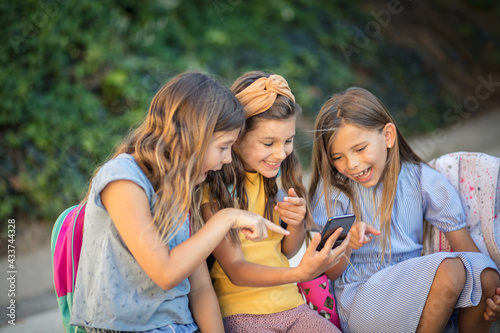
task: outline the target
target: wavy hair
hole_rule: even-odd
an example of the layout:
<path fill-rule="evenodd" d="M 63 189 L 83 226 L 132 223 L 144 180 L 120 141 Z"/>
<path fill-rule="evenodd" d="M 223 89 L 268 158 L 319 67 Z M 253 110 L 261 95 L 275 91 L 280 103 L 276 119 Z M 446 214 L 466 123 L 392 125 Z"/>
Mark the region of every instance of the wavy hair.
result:
<path fill-rule="evenodd" d="M 222 171 L 212 175 L 208 180 L 211 184 L 209 187 L 209 195 L 211 203 L 215 201 L 218 209 L 236 206 L 242 209 L 248 209 L 248 200 L 245 188 L 245 171 L 240 157 L 232 151 L 233 156 L 232 163 L 223 166 Z M 240 135 L 242 136 L 247 132 L 254 130 L 259 122 L 270 120 L 284 120 L 299 116 L 303 110 L 300 106 L 289 98 L 279 94 L 272 106 L 266 111 L 250 117 L 246 120 L 244 129 Z M 299 159 L 294 149 L 291 154 L 282 162 L 280 173 L 281 184 L 284 189 L 294 188 L 298 196 L 304 198 L 309 203 L 307 192 L 302 180 L 302 168 Z M 273 217 L 274 208 L 278 191 L 277 177 L 269 178 L 264 178 L 264 189 L 267 200 L 265 207 L 265 212 L 264 217 L 272 221 Z M 252 71 L 244 74 L 235 81 L 230 89 L 235 95 L 242 91 L 256 80 L 263 77 L 268 77 L 272 74 L 260 71 Z M 315 227 L 308 204 L 306 206 L 305 229 L 309 230 Z M 231 237 L 233 241 L 237 241 L 237 237 L 235 233 L 231 233 Z"/>
<path fill-rule="evenodd" d="M 402 162 L 419 163 L 424 162 L 411 148 L 400 132 L 393 117 L 379 99 L 370 92 L 362 88 L 352 87 L 344 91 L 333 95 L 322 107 L 318 114 L 315 124 L 315 134 L 313 146 L 312 169 L 310 188 L 310 198 L 314 197 L 317 191 L 321 191 L 324 196 L 328 216 L 331 215 L 328 199 L 328 186 L 332 185 L 347 195 L 353 206 L 355 214 L 359 220 L 360 215 L 355 196 L 350 185 L 350 180 L 337 171 L 333 163 L 331 151 L 332 144 L 338 131 L 343 125 L 348 124 L 372 131 L 382 131 L 385 125 L 389 123 L 394 124 L 397 133 L 393 147 L 388 150 L 386 165 L 379 183 L 383 183 L 382 197 L 376 215 L 380 216 L 380 224 L 383 235 L 381 242 L 382 252 L 381 261 L 385 260 L 385 250 L 388 245 L 391 250 L 390 235 L 390 228 L 391 218 L 395 197 L 398 177 Z M 321 178 L 323 182 L 323 189 L 317 188 Z"/>
<path fill-rule="evenodd" d="M 201 195 L 200 187 L 195 184 L 202 167 L 204 155 L 211 138 L 215 132 L 241 129 L 245 121 L 243 110 L 239 102 L 231 91 L 213 78 L 205 74 L 194 72 L 186 72 L 176 76 L 161 88 L 153 98 L 144 122 L 136 129 L 120 144 L 111 158 L 123 153 L 133 154 L 136 160 L 145 172 L 153 186 L 157 199 L 155 206 L 153 220 L 164 244 L 168 243 L 178 232 L 189 212 L 191 213 L 191 224 L 195 232 L 203 225 L 200 211 Z"/>

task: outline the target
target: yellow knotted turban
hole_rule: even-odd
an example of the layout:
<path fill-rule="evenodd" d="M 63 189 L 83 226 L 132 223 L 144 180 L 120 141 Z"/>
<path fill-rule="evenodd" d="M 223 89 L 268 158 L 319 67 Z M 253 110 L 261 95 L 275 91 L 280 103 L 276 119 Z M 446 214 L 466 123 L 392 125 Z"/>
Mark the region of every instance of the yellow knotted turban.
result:
<path fill-rule="evenodd" d="M 286 80 L 281 75 L 272 75 L 268 78 L 264 77 L 258 79 L 251 84 L 239 93 L 235 95 L 242 105 L 247 119 L 253 116 L 261 113 L 267 110 L 272 106 L 276 99 L 278 94 L 288 97 L 295 102 L 295 98 L 290 89 Z"/>

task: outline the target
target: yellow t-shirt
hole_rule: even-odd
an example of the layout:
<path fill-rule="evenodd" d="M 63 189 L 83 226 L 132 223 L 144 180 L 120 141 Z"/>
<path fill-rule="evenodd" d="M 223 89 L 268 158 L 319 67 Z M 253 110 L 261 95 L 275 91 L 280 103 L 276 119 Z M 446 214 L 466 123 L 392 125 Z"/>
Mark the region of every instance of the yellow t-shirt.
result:
<path fill-rule="evenodd" d="M 238 314 L 271 314 L 291 309 L 305 303 L 295 284 L 289 284 L 271 287 L 244 287 L 233 285 L 218 263 L 216 261 L 210 272 L 215 291 L 217 295 L 223 317 Z M 268 230 L 268 238 L 257 242 L 246 240 L 243 234 L 239 233 L 243 253 L 246 260 L 250 262 L 273 267 L 289 267 L 289 261 L 281 250 L 281 241 L 284 236 L 275 232 Z M 249 211 L 264 216 L 266 198 L 264 189 L 263 176 L 258 173 L 246 173 L 246 180 L 245 185 L 248 197 Z M 279 220 L 278 214 L 274 213 L 274 222 L 278 224 Z M 205 190 L 203 202 L 208 202 L 208 194 Z"/>

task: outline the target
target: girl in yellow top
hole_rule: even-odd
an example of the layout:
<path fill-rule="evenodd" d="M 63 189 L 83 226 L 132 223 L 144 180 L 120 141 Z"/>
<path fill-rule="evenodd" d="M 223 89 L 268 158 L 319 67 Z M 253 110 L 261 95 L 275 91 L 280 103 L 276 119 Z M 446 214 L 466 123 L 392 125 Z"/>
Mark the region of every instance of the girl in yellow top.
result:
<path fill-rule="evenodd" d="M 334 233 L 322 251 L 317 252 L 316 248 L 320 240 L 316 234 L 299 265 L 290 269 L 288 259 L 297 253 L 303 243 L 306 231 L 313 223 L 307 204 L 307 194 L 302 182 L 300 163 L 293 149 L 296 120 L 301 110 L 283 77 L 262 72 L 249 72 L 237 79 L 231 88 L 243 106 L 246 119 L 245 129 L 233 146 L 234 157 L 232 163 L 224 166 L 222 170 L 208 175 L 202 209 L 203 216 L 207 221 L 217 210 L 235 206 L 258 214 L 278 224 L 280 217 L 290 233 L 287 237 L 270 231 L 267 239 L 259 242 L 249 242 L 242 233 L 232 232 L 217 247 L 213 253 L 216 261 L 210 273 L 219 302 L 226 332 L 273 332 L 277 330 L 285 332 L 339 332 L 335 326 L 306 305 L 294 282 L 306 281 L 314 278 L 336 263 L 345 251 L 349 238 L 341 246 L 331 251 L 333 243 L 341 231 Z M 282 201 L 277 202 L 279 184 L 288 194 Z"/>

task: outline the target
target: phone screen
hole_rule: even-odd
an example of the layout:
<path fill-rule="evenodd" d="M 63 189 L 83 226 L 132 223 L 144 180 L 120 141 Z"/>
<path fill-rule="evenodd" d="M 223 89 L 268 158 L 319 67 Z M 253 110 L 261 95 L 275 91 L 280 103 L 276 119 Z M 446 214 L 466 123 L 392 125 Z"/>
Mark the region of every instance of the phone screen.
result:
<path fill-rule="evenodd" d="M 347 236 L 352 225 L 355 220 L 355 214 L 347 214 L 349 215 L 334 216 L 329 218 L 322 232 L 322 236 L 321 241 L 317 247 L 317 251 L 320 251 L 324 246 L 329 237 L 340 227 L 344 228 L 343 229 L 337 240 L 335 242 L 332 248 L 338 247 Z"/>

